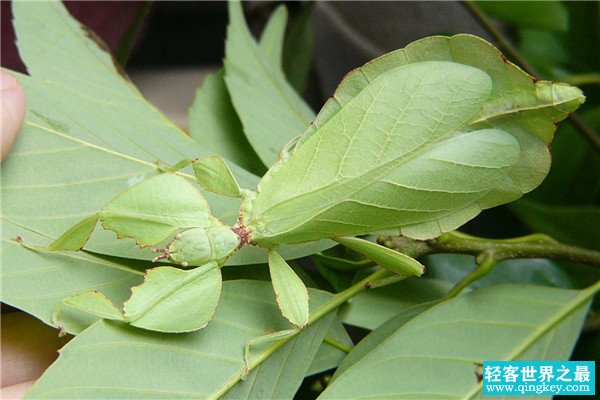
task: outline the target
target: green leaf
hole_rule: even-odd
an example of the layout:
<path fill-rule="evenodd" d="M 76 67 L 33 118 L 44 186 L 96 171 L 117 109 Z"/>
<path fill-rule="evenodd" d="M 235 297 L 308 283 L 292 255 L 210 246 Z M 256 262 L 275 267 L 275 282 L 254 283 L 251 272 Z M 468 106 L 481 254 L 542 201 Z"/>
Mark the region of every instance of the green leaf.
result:
<path fill-rule="evenodd" d="M 132 297 L 123 305 L 125 320 L 134 326 L 161 332 L 188 332 L 200 329 L 207 325 L 214 313 L 220 296 L 222 283 L 220 269 L 216 262 L 210 262 L 201 267 L 186 271 L 170 267 L 159 267 L 147 270 L 143 285 L 132 288 Z"/>
<path fill-rule="evenodd" d="M 232 104 L 225 82 L 225 71 L 223 68 L 215 73 L 207 76 L 197 92 L 192 106 L 189 111 L 190 134 L 198 143 L 250 171 L 258 175 L 263 175 L 266 169 L 244 134 L 242 124 Z M 263 53 L 266 61 L 271 63 L 272 67 L 276 69 L 281 69 L 281 53 L 287 14 L 285 7 L 281 6 L 270 18 L 260 40 L 259 47 Z"/>
<path fill-rule="evenodd" d="M 183 159 L 191 159 L 212 154 L 195 143 L 146 101 L 129 81 L 119 73 L 110 56 L 90 39 L 93 35 L 70 16 L 61 3 L 55 2 L 24 4 L 16 2 L 13 7 L 19 50 L 31 76 L 17 75 L 28 99 L 28 113 L 14 150 L 2 166 L 2 212 L 5 219 L 54 239 L 83 218 L 98 212 L 103 205 L 130 186 L 156 173 L 158 159 L 164 165 L 173 165 Z M 96 228 L 86 248 L 95 252 L 129 258 L 148 259 L 152 257 L 149 250 L 140 251 L 132 240 L 116 242 L 112 233 Z M 240 201 L 207 194 L 213 213 L 223 219 L 236 220 Z M 233 173 L 244 187 L 253 188 L 259 179 L 232 164 Z M 196 181 L 192 174 L 182 174 L 191 181 Z"/>
<path fill-rule="evenodd" d="M 270 166 L 277 160 L 277 155 L 286 143 L 305 130 L 309 122 L 314 118 L 314 114 L 310 109 L 285 80 L 282 71 L 274 67 L 260 49 L 251 35 L 244 19 L 241 4 L 237 2 L 229 2 L 230 21 L 227 34 L 225 68 L 225 80 L 234 106 L 243 124 L 245 133 L 250 143 L 265 165 Z"/>
<path fill-rule="evenodd" d="M 596 206 L 563 206 L 547 205 L 537 202 L 521 200 L 520 201 L 510 205 L 511 210 L 534 231 L 547 234 L 559 241 L 569 244 L 586 247 L 591 249 L 600 250 L 600 243 L 598 239 L 600 236 L 600 207 Z"/>
<path fill-rule="evenodd" d="M 341 362 L 332 379 L 333 380 L 344 373 L 347 369 L 351 367 L 361 359 L 368 355 L 375 349 L 391 336 L 403 325 L 430 308 L 438 302 L 431 301 L 402 309 L 393 317 L 381 324 L 357 344 L 354 348 Z"/>
<path fill-rule="evenodd" d="M 287 21 L 288 17 L 287 8 L 282 4 L 277 7 L 270 17 L 261 35 L 259 43 L 259 47 L 268 62 L 277 70 L 282 70 L 282 60 L 283 46 Z"/>
<path fill-rule="evenodd" d="M 105 228 L 115 231 L 119 238 L 130 237 L 134 239 L 141 245 L 153 245 L 163 240 L 178 229 L 199 227 L 204 228 L 209 226 L 212 218 L 208 204 L 200 192 L 185 179 L 172 174 L 161 174 L 141 182 L 124 191 L 102 208 L 100 214 L 100 220 Z"/>
<path fill-rule="evenodd" d="M 203 157 L 195 160 L 193 164 L 197 181 L 206 189 L 219 194 L 234 197 L 240 197 L 240 188 L 231 171 L 224 160 L 218 156 L 212 156 L 210 157 Z"/>
<path fill-rule="evenodd" d="M 206 77 L 202 85 L 197 91 L 192 105 L 189 111 L 189 123 L 190 135 L 196 142 L 257 175 L 263 175 L 266 169 L 244 135 L 242 124 L 233 107 L 224 79 L 224 68 Z"/>
<path fill-rule="evenodd" d="M 425 271 L 425 267 L 416 260 L 411 257 L 375 243 L 363 239 L 352 237 L 340 237 L 334 239 L 339 243 L 365 256 L 376 263 L 380 266 L 400 275 L 417 276 L 421 276 Z"/>
<path fill-rule="evenodd" d="M 471 284 L 469 288 L 474 288 L 499 284 L 516 283 L 569 288 L 575 288 L 567 270 L 561 268 L 556 261 L 545 259 L 507 259 L 497 264 L 489 274 Z M 444 281 L 450 284 L 456 283 L 477 267 L 474 256 L 461 254 L 434 254 L 425 257 L 423 261 L 427 268 L 427 277 Z"/>
<path fill-rule="evenodd" d="M 128 397 L 159 398 L 216 398 L 222 394 L 236 398 L 292 398 L 303 379 L 317 350 L 334 319 L 334 312 L 302 331 L 275 351 L 256 369 L 247 376 L 245 381 L 239 380 L 245 371 L 244 351 L 247 340 L 290 327 L 278 309 L 269 282 L 232 281 L 224 283 L 222 297 L 212 322 L 204 329 L 189 334 L 169 335 L 141 330 L 119 323 L 101 321 L 80 334 L 61 350 L 59 359 L 43 375 L 28 394 L 28 398 L 58 397 L 62 399 L 71 398 L 121 398 Z M 316 308 L 332 296 L 322 291 L 311 290 L 311 308 Z"/>
<path fill-rule="evenodd" d="M 302 93 L 305 87 L 309 76 L 314 54 L 314 35 L 311 20 L 311 14 L 316 2 L 309 2 L 304 4 L 302 10 L 295 20 L 290 21 L 289 31 L 285 38 L 283 54 L 283 68 L 287 79 L 298 93 Z"/>
<path fill-rule="evenodd" d="M 600 55 L 597 50 L 600 45 L 600 31 L 597 26 L 600 26 L 600 4 L 597 2 L 562 2 L 563 6 L 568 10 L 569 27 L 567 40 L 569 44 L 567 48 L 570 54 L 570 63 L 576 71 L 584 70 L 597 71 L 600 69 Z"/>
<path fill-rule="evenodd" d="M 280 255 L 273 251 L 269 251 L 269 270 L 278 305 L 281 310 L 283 316 L 287 318 L 291 323 L 301 328 L 305 326 L 308 322 L 309 314 L 308 300 L 309 300 L 307 289 L 302 281 Z"/>
<path fill-rule="evenodd" d="M 249 223 L 257 228 L 253 238 L 259 244 L 293 243 L 330 237 L 360 234 L 401 226 L 401 234 L 415 238 L 430 238 L 458 227 L 478 214 L 481 210 L 512 201 L 536 187 L 546 175 L 551 161 L 547 145 L 551 140 L 556 124 L 585 101 L 580 90 L 567 85 L 534 80 L 502 57 L 498 50 L 479 38 L 467 35 L 451 37 L 430 37 L 379 58 L 349 74 L 306 132 L 289 160 L 271 171 L 261 183 Z"/>
<path fill-rule="evenodd" d="M 351 339 L 339 318 L 336 316 L 333 321 L 327 334 L 324 341 L 319 348 L 306 374 L 308 376 L 323 372 L 337 367 L 342 361 L 346 357 L 347 353 L 327 342 L 327 340 L 333 340 L 341 344 L 347 348 L 352 349 L 354 345 Z"/>
<path fill-rule="evenodd" d="M 452 398 L 473 398 L 481 389 L 474 373 L 476 365 L 484 360 L 547 359 L 568 359 L 579 333 L 593 294 L 600 288 L 598 284 L 590 289 L 577 291 L 522 285 L 501 285 L 480 289 L 434 306 L 403 324 L 377 346 L 344 370 L 328 387 L 320 398 L 351 399 L 368 397 L 377 398 L 398 398 L 429 399 L 433 396 Z"/>
<path fill-rule="evenodd" d="M 113 302 L 101 293 L 95 290 L 91 290 L 71 297 L 64 300 L 57 311 L 54 318 L 57 323 L 60 324 L 60 312 L 64 306 L 77 309 L 94 315 L 100 318 L 123 321 L 123 315 L 119 309 L 112 303 Z"/>
<path fill-rule="evenodd" d="M 557 1 L 535 1 L 517 2 L 489 1 L 476 1 L 477 5 L 487 14 L 493 17 L 520 28 L 533 28 L 545 30 L 566 32 L 569 26 L 567 10 L 563 2 Z"/>
<path fill-rule="evenodd" d="M 16 307 L 34 316 L 50 326 L 54 326 L 53 315 L 59 305 L 65 299 L 91 289 L 98 289 L 115 304 L 122 304 L 131 294 L 130 288 L 142 282 L 143 268 L 147 267 L 147 263 L 101 256 L 83 252 L 52 252 L 31 250 L 13 240 L 17 235 L 21 236 L 24 243 L 45 246 L 50 244 L 51 239 L 2 219 L 2 288 L 1 299 L 3 303 Z M 68 333 L 76 334 L 99 319 L 82 312 L 66 308 L 60 313 L 60 323 Z"/>
<path fill-rule="evenodd" d="M 418 280 L 412 279 L 362 292 L 340 308 L 340 319 L 347 324 L 371 330 L 376 329 L 388 321 L 404 311 L 420 305 L 440 299 L 453 286 L 448 282 L 438 279 L 423 278 Z"/>
<path fill-rule="evenodd" d="M 48 250 L 57 251 L 77 251 L 83 248 L 89 239 L 97 223 L 99 216 L 97 213 L 86 218 L 68 230 L 62 235 L 48 246 Z"/>

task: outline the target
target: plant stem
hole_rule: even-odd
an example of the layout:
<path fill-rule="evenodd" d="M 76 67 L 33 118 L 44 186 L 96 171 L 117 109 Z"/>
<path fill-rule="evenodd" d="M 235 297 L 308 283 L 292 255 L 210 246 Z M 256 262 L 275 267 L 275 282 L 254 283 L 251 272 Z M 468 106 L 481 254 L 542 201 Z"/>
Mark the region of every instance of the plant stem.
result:
<path fill-rule="evenodd" d="M 478 263 L 478 266 L 460 281 L 456 283 L 454 287 L 447 293 L 443 296 L 442 300 L 448 300 L 456 296 L 472 283 L 477 280 L 482 278 L 491 272 L 493 268 L 500 260 L 491 255 L 486 255 L 481 262 Z"/>
<path fill-rule="evenodd" d="M 600 266 L 600 252 L 585 249 L 560 243 L 545 234 L 535 234 L 517 238 L 505 239 L 485 239 L 454 231 L 442 235 L 434 240 L 420 241 L 404 237 L 380 237 L 379 241 L 382 245 L 403 253 L 408 254 L 415 258 L 428 254 L 451 253 L 469 254 L 477 257 L 478 266 L 460 281 L 444 296 L 443 300 L 453 298 L 473 282 L 484 277 L 501 261 L 508 259 L 527 258 L 543 258 L 584 263 L 589 265 Z"/>
<path fill-rule="evenodd" d="M 539 74 L 536 70 L 520 53 L 512 44 L 502 31 L 495 26 L 474 1 L 463 1 L 464 5 L 471 14 L 477 21 L 493 38 L 501 49 L 509 58 L 517 63 L 525 71 L 536 78 L 540 78 Z M 600 151 L 600 135 L 593 129 L 581 118 L 575 114 L 571 114 L 568 118 L 574 127 L 587 139 L 589 143 L 595 150 Z"/>
<path fill-rule="evenodd" d="M 347 354 L 352 350 L 352 348 L 333 338 L 328 336 L 326 336 L 323 341 L 328 344 L 342 351 Z"/>
<path fill-rule="evenodd" d="M 525 258 L 541 258 L 577 262 L 600 267 L 600 252 L 560 243 L 546 235 L 538 234 L 515 238 L 498 240 L 481 238 L 454 231 L 446 233 L 435 239 L 424 241 L 419 241 L 403 237 L 380 237 L 380 243 L 387 247 L 403 252 L 407 249 L 412 252 L 412 256 L 416 257 L 428 254 L 445 253 L 458 253 L 478 256 L 484 253 L 489 253 L 499 260 Z M 418 248 L 418 252 L 413 250 Z"/>
<path fill-rule="evenodd" d="M 318 321 L 318 320 L 336 309 L 348 300 L 361 292 L 370 288 L 370 282 L 379 280 L 393 275 L 393 273 L 384 269 L 380 269 L 347 289 L 335 295 L 328 301 L 324 303 L 311 314 L 308 322 L 307 327 Z M 302 331 L 301 329 L 296 329 L 295 334 L 289 336 L 275 341 L 260 354 L 254 358 L 241 370 L 236 374 L 218 390 L 207 397 L 209 399 L 218 399 L 224 395 L 236 384 L 247 376 L 252 370 L 258 366 L 277 350 Z"/>

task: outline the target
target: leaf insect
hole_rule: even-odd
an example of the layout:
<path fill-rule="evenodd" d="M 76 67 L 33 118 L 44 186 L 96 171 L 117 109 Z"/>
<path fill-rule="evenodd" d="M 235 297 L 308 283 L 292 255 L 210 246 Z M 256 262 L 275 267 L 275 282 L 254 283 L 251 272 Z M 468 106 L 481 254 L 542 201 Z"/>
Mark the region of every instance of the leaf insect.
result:
<path fill-rule="evenodd" d="M 96 213 L 74 226 L 49 246 L 51 250 L 74 251 L 83 248 L 98 221 L 120 238 L 131 237 L 141 246 L 154 246 L 170 238 L 155 260 L 165 260 L 188 269 L 161 266 L 147 271 L 145 283 L 132 289 L 132 296 L 120 311 L 97 292 L 87 292 L 65 300 L 64 305 L 83 310 L 104 318 L 118 319 L 142 328 L 166 332 L 184 332 L 199 329 L 208 323 L 217 305 L 221 284 L 220 268 L 238 248 L 250 245 L 268 250 L 269 268 L 279 309 L 297 329 L 309 324 L 308 294 L 304 284 L 278 252 L 278 246 L 330 238 L 362 254 L 399 276 L 421 276 L 425 269 L 416 259 L 353 236 L 384 231 L 419 239 L 432 238 L 456 228 L 476 216 L 481 210 L 510 202 L 536 187 L 548 172 L 550 160 L 548 148 L 556 124 L 585 101 L 579 89 L 567 85 L 543 81 L 534 81 L 517 67 L 502 60 L 497 49 L 481 39 L 464 34 L 450 38 L 438 37 L 424 39 L 373 61 L 348 75 L 305 132 L 285 147 L 281 157 L 260 181 L 256 191 L 240 188 L 224 159 L 216 156 L 183 161 L 123 191 Z M 214 217 L 200 191 L 176 170 L 192 164 L 199 185 L 217 194 L 242 198 L 238 222 L 231 228 Z"/>

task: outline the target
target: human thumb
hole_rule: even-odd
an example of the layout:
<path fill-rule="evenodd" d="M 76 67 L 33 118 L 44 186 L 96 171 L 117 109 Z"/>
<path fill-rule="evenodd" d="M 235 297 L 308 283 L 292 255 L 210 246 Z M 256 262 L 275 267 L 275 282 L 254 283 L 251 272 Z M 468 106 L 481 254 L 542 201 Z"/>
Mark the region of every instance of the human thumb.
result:
<path fill-rule="evenodd" d="M 0 84 L 2 93 L 0 106 L 1 110 L 1 118 L 0 123 L 2 128 L 1 135 L 1 159 L 3 160 L 7 157 L 11 150 L 14 142 L 24 120 L 26 109 L 26 99 L 23 91 L 16 78 L 1 70 L 1 75 Z"/>

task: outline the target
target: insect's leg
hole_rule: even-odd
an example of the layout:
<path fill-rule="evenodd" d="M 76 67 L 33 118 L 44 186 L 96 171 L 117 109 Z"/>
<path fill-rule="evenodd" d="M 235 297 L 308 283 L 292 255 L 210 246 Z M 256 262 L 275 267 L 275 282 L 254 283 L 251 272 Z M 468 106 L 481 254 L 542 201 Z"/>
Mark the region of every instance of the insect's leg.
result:
<path fill-rule="evenodd" d="M 276 296 L 276 301 L 284 317 L 297 327 L 302 328 L 308 324 L 309 316 L 309 298 L 307 289 L 303 282 L 289 265 L 275 250 L 271 249 L 269 253 L 268 261 L 270 274 L 272 283 Z"/>
<path fill-rule="evenodd" d="M 184 159 L 172 166 L 169 166 L 165 165 L 162 161 L 158 160 L 156 162 L 157 167 L 160 172 L 165 173 L 171 173 L 176 172 L 180 170 L 193 163 L 195 161 L 191 159 Z"/>
<path fill-rule="evenodd" d="M 99 218 L 99 214 L 93 214 L 70 228 L 54 241 L 47 247 L 29 244 L 25 242 L 21 236 L 17 236 L 14 240 L 29 250 L 45 252 L 52 251 L 77 251 L 84 247 L 91 235 Z"/>
<path fill-rule="evenodd" d="M 193 161 L 193 165 L 197 181 L 201 186 L 210 191 L 219 194 L 234 197 L 241 197 L 242 190 L 240 188 L 232 173 L 224 159 L 219 156 L 200 157 Z"/>
<path fill-rule="evenodd" d="M 124 320 L 123 313 L 112 303 L 113 302 L 101 293 L 95 290 L 90 290 L 64 299 L 58 304 L 52 317 L 52 321 L 59 328 L 59 336 L 65 336 L 65 331 L 64 326 L 60 321 L 59 316 L 64 306 L 96 316 L 100 318 L 123 321 Z"/>
<path fill-rule="evenodd" d="M 99 218 L 99 214 L 97 213 L 84 219 L 69 229 L 48 246 L 48 250 L 55 251 L 77 251 L 83 248 L 89 239 L 94 229 Z"/>

